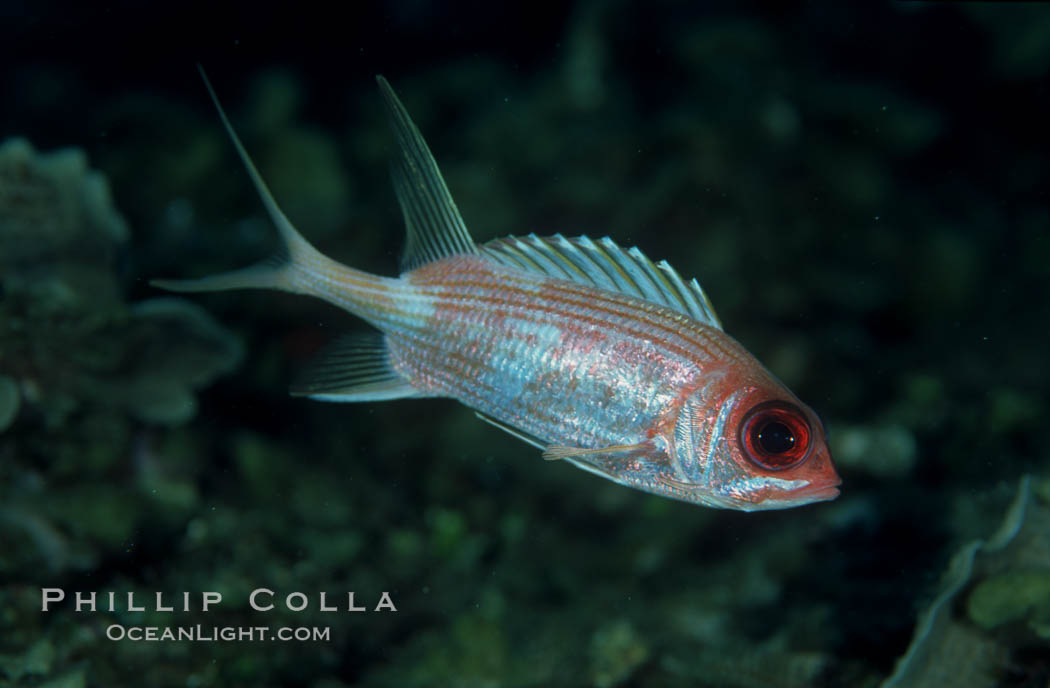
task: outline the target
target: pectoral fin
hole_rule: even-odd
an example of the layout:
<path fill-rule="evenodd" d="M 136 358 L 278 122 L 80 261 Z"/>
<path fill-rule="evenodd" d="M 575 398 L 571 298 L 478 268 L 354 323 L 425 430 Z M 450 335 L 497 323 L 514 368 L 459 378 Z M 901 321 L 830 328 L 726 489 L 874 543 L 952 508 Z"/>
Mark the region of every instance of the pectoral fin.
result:
<path fill-rule="evenodd" d="M 649 442 L 627 445 L 618 445 L 596 448 L 589 448 L 548 445 L 538 438 L 508 425 L 480 412 L 474 411 L 477 417 L 487 423 L 533 446 L 542 450 L 542 458 L 547 461 L 568 460 L 575 462 L 599 458 L 606 458 L 617 455 L 627 456 L 634 452 L 643 451 L 652 447 Z"/>

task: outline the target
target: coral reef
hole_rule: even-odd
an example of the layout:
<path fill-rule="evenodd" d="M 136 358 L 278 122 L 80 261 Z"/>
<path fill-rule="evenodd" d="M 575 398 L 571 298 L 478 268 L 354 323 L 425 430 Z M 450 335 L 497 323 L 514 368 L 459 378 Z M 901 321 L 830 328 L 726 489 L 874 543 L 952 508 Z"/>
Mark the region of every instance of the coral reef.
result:
<path fill-rule="evenodd" d="M 1050 531 L 1050 502 L 1031 497 L 1030 478 L 1024 477 L 998 531 L 986 540 L 980 539 L 963 545 L 953 557 L 943 578 L 941 591 L 920 617 L 911 646 L 899 661 L 893 674 L 881 684 L 883 688 L 907 688 L 932 685 L 954 685 L 977 688 L 1001 685 L 1003 675 L 1012 666 L 1011 655 L 1039 645 L 1047 636 L 1047 614 L 1050 609 L 1050 546 L 1045 535 Z M 1010 637 L 1001 627 L 1012 622 L 1026 622 L 1032 635 L 1027 638 Z M 966 595 L 966 616 L 952 609 L 953 601 L 962 594 Z"/>
<path fill-rule="evenodd" d="M 222 328 L 200 306 L 178 299 L 156 299 L 130 305 L 125 304 L 113 260 L 128 236 L 127 224 L 113 206 L 104 176 L 87 168 L 83 152 L 73 149 L 38 155 L 24 139 L 12 139 L 0 145 L 0 255 L 4 298 L 0 305 L 0 368 L 5 372 L 4 409 L 18 408 L 19 401 L 10 401 L 12 383 L 28 406 L 27 413 L 39 415 L 47 427 L 59 428 L 72 413 L 115 407 L 144 423 L 178 424 L 191 418 L 195 408 L 192 391 L 235 367 L 241 356 L 240 343 Z"/>
<path fill-rule="evenodd" d="M 128 228 L 126 222 L 113 206 L 108 183 L 102 174 L 88 168 L 86 155 L 80 149 L 68 148 L 46 154 L 38 154 L 26 139 L 13 138 L 0 143 L 0 234 L 3 250 L 0 254 L 0 265 L 8 269 L 52 257 L 84 259 L 87 255 L 104 262 L 113 252 L 116 244 L 128 241 Z"/>
<path fill-rule="evenodd" d="M 22 138 L 0 144 L 0 371 L 0 457 L 0 536 L 4 543 L 0 577 L 16 580 L 34 571 L 56 576 L 68 570 L 91 571 L 116 548 L 131 548 L 135 532 L 194 499 L 172 500 L 172 493 L 189 487 L 172 476 L 151 476 L 150 487 L 162 486 L 163 497 L 152 497 L 133 483 L 146 472 L 146 426 L 172 427 L 189 421 L 196 411 L 195 391 L 237 366 L 242 354 L 239 340 L 196 304 L 183 300 L 160 298 L 127 303 L 116 261 L 129 239 L 128 225 L 113 205 L 104 176 L 88 168 L 84 152 L 72 148 L 40 155 Z M 32 644 L 27 666 L 40 668 L 43 644 Z"/>

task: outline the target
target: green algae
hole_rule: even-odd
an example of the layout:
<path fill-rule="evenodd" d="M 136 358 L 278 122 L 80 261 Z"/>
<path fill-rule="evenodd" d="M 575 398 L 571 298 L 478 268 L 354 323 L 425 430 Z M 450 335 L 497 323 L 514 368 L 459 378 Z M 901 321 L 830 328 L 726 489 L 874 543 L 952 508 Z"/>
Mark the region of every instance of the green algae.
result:
<path fill-rule="evenodd" d="M 251 433 L 239 433 L 231 439 L 231 449 L 243 486 L 250 495 L 259 500 L 270 500 L 286 497 L 288 488 L 291 484 L 296 468 L 286 450 L 263 436 Z"/>
<path fill-rule="evenodd" d="M 983 629 L 992 629 L 1005 624 L 1017 621 L 1026 621 L 1036 634 L 1045 639 L 1050 639 L 1050 569 L 1043 571 L 1009 571 L 980 582 L 969 595 L 967 609 L 970 619 Z"/>
<path fill-rule="evenodd" d="M 596 688 L 612 688 L 626 683 L 642 664 L 649 659 L 651 651 L 648 645 L 627 620 L 620 619 L 600 628 L 592 635 L 589 648 L 592 685 Z"/>

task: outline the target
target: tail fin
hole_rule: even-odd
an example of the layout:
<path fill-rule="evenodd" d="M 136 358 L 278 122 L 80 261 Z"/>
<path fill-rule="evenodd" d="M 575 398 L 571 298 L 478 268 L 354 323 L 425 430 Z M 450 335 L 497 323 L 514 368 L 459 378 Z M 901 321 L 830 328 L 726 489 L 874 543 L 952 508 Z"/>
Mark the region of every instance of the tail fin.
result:
<path fill-rule="evenodd" d="M 295 228 L 277 204 L 228 119 L 202 66 L 198 64 L 198 69 L 225 128 L 267 212 L 277 229 L 282 240 L 282 248 L 277 255 L 256 265 L 221 274 L 198 279 L 180 280 L 157 279 L 149 281 L 151 285 L 167 290 L 179 292 L 205 292 L 249 288 L 269 288 L 297 292 L 304 292 L 301 271 L 304 266 L 321 261 L 327 261 Z"/>

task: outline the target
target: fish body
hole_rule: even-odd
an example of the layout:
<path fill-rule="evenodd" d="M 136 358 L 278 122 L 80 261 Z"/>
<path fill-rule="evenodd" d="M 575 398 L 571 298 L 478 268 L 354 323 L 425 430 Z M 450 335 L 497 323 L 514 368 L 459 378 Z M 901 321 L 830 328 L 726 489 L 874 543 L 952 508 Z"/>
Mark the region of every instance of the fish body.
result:
<path fill-rule="evenodd" d="M 229 133 L 286 245 L 282 260 L 199 280 L 156 282 L 178 292 L 263 287 L 316 296 L 367 320 L 377 333 L 340 339 L 307 373 L 293 393 L 328 401 L 371 401 L 409 397 L 451 397 L 476 410 L 483 419 L 542 449 L 545 459 L 562 460 L 627 486 L 707 506 L 749 510 L 785 508 L 836 497 L 838 481 L 819 419 L 724 330 L 697 281 L 685 283 L 667 263 L 654 264 L 637 249 L 623 250 L 609 238 L 509 237 L 478 246 L 472 241 L 425 142 L 388 84 L 378 79 L 400 149 L 391 170 L 409 234 L 402 275 L 395 278 L 374 275 L 334 262 L 311 247 L 282 214 L 219 107 Z"/>

